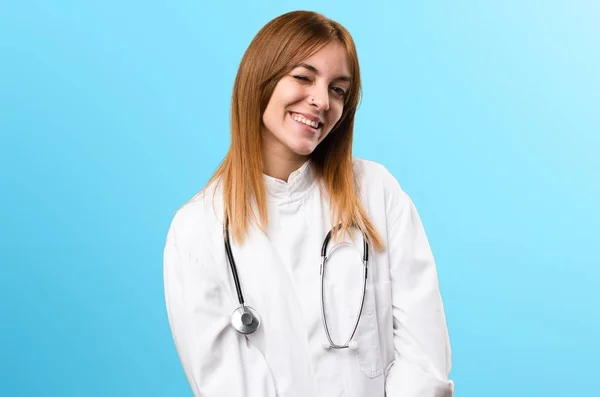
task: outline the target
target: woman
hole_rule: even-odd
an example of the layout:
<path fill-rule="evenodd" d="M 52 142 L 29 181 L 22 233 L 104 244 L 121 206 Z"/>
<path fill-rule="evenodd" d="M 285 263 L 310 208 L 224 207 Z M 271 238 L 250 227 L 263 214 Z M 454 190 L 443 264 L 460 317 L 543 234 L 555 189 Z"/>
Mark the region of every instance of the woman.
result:
<path fill-rule="evenodd" d="M 274 19 L 261 29 L 243 56 L 234 85 L 231 121 L 231 145 L 225 159 L 205 188 L 175 214 L 167 238 L 164 260 L 165 292 L 170 324 L 180 359 L 195 396 L 349 396 L 364 397 L 385 396 L 452 396 L 453 383 L 447 379 L 450 368 L 450 347 L 434 261 L 416 209 L 391 174 L 378 163 L 352 158 L 353 123 L 360 92 L 359 64 L 353 40 L 347 30 L 337 23 L 313 12 L 291 12 Z M 330 243 L 323 244 L 330 229 L 334 235 Z M 324 266 L 320 251 L 328 256 Z M 319 275 L 324 267 L 323 287 Z"/>

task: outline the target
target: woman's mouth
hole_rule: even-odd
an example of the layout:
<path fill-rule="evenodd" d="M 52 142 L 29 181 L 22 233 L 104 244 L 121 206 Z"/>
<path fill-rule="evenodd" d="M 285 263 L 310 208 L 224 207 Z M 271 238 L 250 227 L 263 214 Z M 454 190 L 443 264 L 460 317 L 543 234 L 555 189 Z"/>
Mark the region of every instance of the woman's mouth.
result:
<path fill-rule="evenodd" d="M 315 121 L 310 120 L 301 115 L 297 113 L 290 113 L 292 118 L 297 122 L 313 128 L 313 129 L 318 130 L 322 125 L 322 123 Z"/>

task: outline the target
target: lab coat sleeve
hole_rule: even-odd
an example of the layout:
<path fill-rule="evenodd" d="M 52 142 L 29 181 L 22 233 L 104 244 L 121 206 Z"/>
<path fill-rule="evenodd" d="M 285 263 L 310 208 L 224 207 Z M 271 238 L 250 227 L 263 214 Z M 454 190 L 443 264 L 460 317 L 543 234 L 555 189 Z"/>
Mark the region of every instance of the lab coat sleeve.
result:
<path fill-rule="evenodd" d="M 451 367 L 451 351 L 444 310 L 438 284 L 437 272 L 433 255 L 418 213 L 412 201 L 398 186 L 392 194 L 391 222 L 389 228 L 388 248 L 390 263 L 392 294 L 394 360 L 386 373 L 386 397 L 453 397 L 454 384 L 448 377 Z"/>
<path fill-rule="evenodd" d="M 232 310 L 231 303 L 224 280 L 224 276 L 198 261 L 189 253 L 186 232 L 178 233 L 177 228 L 172 225 L 168 235 L 164 253 L 164 280 L 165 296 L 169 321 L 176 348 L 182 365 L 195 397 L 241 396 L 254 397 L 271 397 L 276 395 L 272 376 L 264 358 L 259 350 L 248 341 L 246 337 L 238 333 L 230 326 L 229 319 Z"/>

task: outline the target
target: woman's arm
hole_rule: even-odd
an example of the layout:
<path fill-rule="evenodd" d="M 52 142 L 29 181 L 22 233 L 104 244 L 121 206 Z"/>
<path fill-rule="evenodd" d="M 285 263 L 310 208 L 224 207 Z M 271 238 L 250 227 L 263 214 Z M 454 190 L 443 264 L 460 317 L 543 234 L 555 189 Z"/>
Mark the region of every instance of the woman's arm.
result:
<path fill-rule="evenodd" d="M 400 188 L 394 179 L 396 189 L 392 195 L 392 205 L 390 213 L 394 214 L 390 224 L 388 246 L 392 287 L 392 303 L 395 358 L 386 376 L 386 397 L 449 397 L 453 395 L 454 383 L 447 379 L 451 368 L 451 351 L 443 306 L 439 290 L 436 266 L 425 232 L 416 208 L 411 200 Z"/>
<path fill-rule="evenodd" d="M 273 380 L 265 360 L 259 350 L 230 326 L 229 315 L 233 309 L 226 285 L 223 280 L 227 275 L 220 275 L 212 268 L 201 263 L 190 254 L 186 240 L 187 232 L 184 225 L 178 230 L 176 218 L 169 232 L 164 252 L 164 280 L 165 294 L 168 316 L 177 351 L 185 373 L 195 396 L 223 397 L 238 396 L 259 397 L 276 395 Z"/>

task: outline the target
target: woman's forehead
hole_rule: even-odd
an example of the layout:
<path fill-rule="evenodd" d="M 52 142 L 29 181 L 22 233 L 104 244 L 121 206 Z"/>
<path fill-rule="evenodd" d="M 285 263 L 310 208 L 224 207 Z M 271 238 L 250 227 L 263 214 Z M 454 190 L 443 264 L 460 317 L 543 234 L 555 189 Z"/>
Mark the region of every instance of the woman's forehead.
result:
<path fill-rule="evenodd" d="M 328 44 L 313 54 L 297 63 L 292 67 L 302 67 L 309 70 L 315 74 L 338 78 L 341 80 L 350 80 L 349 60 L 345 46 L 341 43 L 335 41 Z"/>

